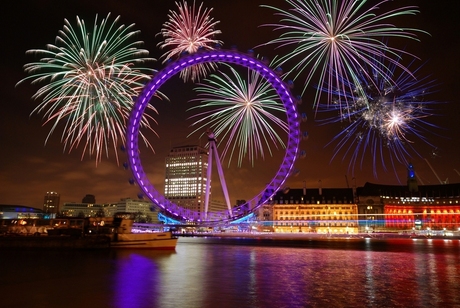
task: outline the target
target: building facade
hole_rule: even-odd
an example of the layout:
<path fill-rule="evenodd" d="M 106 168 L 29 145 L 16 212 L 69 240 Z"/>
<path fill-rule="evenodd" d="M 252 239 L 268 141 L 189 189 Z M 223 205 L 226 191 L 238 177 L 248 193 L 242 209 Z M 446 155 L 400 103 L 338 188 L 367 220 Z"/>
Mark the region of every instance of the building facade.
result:
<path fill-rule="evenodd" d="M 102 204 L 92 203 L 84 203 L 68 202 L 63 204 L 63 207 L 61 212 L 63 216 L 70 217 L 82 217 L 80 218 L 89 217 L 113 217 L 117 211 L 117 204 L 113 203 Z"/>
<path fill-rule="evenodd" d="M 208 164 L 208 153 L 206 149 L 199 146 L 182 146 L 172 148 L 165 161 L 165 177 L 164 196 L 172 202 L 183 208 L 202 213 L 205 211 L 204 205 L 205 201 L 206 185 L 206 180 Z"/>
<path fill-rule="evenodd" d="M 359 232 L 371 232 L 380 231 L 385 228 L 384 205 L 384 201 L 379 195 L 375 195 L 358 188 L 357 201 L 359 221 Z"/>
<path fill-rule="evenodd" d="M 267 229 L 271 227 L 273 232 L 278 232 L 282 233 L 291 232 L 339 233 L 342 234 L 352 234 L 358 232 L 358 213 L 357 206 L 354 202 L 353 190 L 340 188 L 310 189 L 302 188 L 304 189 L 292 189 L 281 191 L 274 195 L 269 204 L 264 205 L 259 212 L 259 222 L 263 222 L 263 226 Z"/>
<path fill-rule="evenodd" d="M 377 217 L 378 227 L 382 227 L 386 230 L 443 230 L 460 231 L 460 184 L 422 185 L 417 185 L 412 181 L 408 181 L 408 186 L 403 186 L 383 185 L 367 183 L 362 187 L 358 189 L 358 193 L 360 202 L 360 208 L 363 201 L 368 203 L 368 198 L 372 197 L 374 208 L 378 208 L 378 214 L 373 215 Z"/>
<path fill-rule="evenodd" d="M 64 203 L 63 206 L 62 215 L 68 217 L 90 217 L 94 218 L 99 217 L 113 217 L 116 212 L 128 212 L 136 214 L 136 221 L 147 223 L 158 223 L 158 213 L 153 206 L 151 201 L 140 199 L 122 198 L 118 202 L 102 204 L 84 203 L 77 203 L 73 202 L 69 203 Z"/>
<path fill-rule="evenodd" d="M 460 232 L 460 184 L 419 185 L 409 176 L 407 185 L 384 185 L 367 183 L 362 187 L 358 187 L 355 192 L 348 188 L 328 189 L 292 189 L 278 192 L 270 201 L 258 210 L 257 219 L 263 231 L 284 232 L 350 233 L 395 232 L 408 232 L 421 231 L 437 235 L 455 232 Z"/>
<path fill-rule="evenodd" d="M 60 210 L 60 195 L 56 192 L 54 192 L 50 191 L 52 192 L 47 192 L 44 197 L 43 210 L 45 213 L 50 214 L 55 216 Z"/>
<path fill-rule="evenodd" d="M 155 208 L 152 202 L 148 200 L 127 198 L 123 198 L 115 204 L 118 212 L 128 212 L 136 214 L 136 221 L 142 222 L 155 223 L 155 224 L 159 223 L 158 217 L 158 213 Z"/>
<path fill-rule="evenodd" d="M 0 219 L 38 219 L 49 218 L 49 214 L 47 214 L 43 211 L 39 209 L 27 206 L 17 205 L 10 205 L 0 204 Z"/>

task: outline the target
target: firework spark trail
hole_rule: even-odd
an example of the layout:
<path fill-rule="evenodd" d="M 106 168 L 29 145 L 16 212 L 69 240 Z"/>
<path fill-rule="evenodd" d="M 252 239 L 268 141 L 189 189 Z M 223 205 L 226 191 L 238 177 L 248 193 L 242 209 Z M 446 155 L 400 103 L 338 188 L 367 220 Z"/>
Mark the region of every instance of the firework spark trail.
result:
<path fill-rule="evenodd" d="M 65 122 L 61 140 L 69 151 L 84 143 L 82 159 L 87 152 L 90 156 L 95 155 L 96 163 L 100 162 L 103 152 L 108 156 L 112 144 L 118 163 L 117 148 L 120 140 L 124 144 L 126 123 L 135 99 L 143 88 L 144 83 L 148 81 L 153 70 L 139 66 L 144 63 L 156 60 L 148 57 L 148 51 L 137 47 L 144 43 L 132 39 L 141 32 L 132 29 L 134 24 L 127 26 L 118 24 L 120 16 L 110 23 L 110 13 L 99 24 L 96 16 L 92 30 L 87 28 L 84 21 L 76 16 L 77 25 L 75 28 L 66 18 L 63 29 L 58 34 L 55 45 L 49 43 L 46 50 L 40 49 L 27 50 L 28 54 L 36 54 L 42 57 L 38 62 L 27 63 L 24 67 L 25 72 L 31 75 L 18 82 L 18 84 L 30 80 L 32 84 L 43 84 L 31 98 L 41 101 L 32 113 L 44 113 L 45 124 L 52 122 L 52 126 L 45 142 L 45 144 L 61 122 Z M 153 130 L 149 123 L 155 120 L 145 112 L 142 119 L 142 127 Z M 146 145 L 153 149 L 147 139 L 141 135 Z M 148 106 L 151 111 L 156 112 L 155 108 Z M 159 97 L 165 98 L 163 94 L 158 93 Z"/>
<path fill-rule="evenodd" d="M 229 73 L 221 71 L 212 75 L 203 82 L 198 85 L 195 89 L 199 97 L 190 101 L 198 104 L 188 109 L 206 109 L 191 116 L 190 119 L 197 119 L 191 126 L 198 126 L 191 134 L 204 131 L 211 128 L 218 139 L 219 144 L 226 143 L 221 157 L 229 156 L 228 164 L 230 165 L 233 156 L 238 152 L 238 163 L 240 167 L 245 156 L 254 166 L 254 160 L 260 155 L 261 159 L 265 157 L 265 147 L 272 156 L 272 146 L 285 148 L 285 143 L 279 133 L 288 133 L 288 126 L 285 119 L 285 111 L 283 106 L 279 101 L 275 91 L 257 72 L 248 70 L 246 77 L 233 68 L 227 65 L 222 65 L 228 67 Z"/>
<path fill-rule="evenodd" d="M 160 33 L 165 40 L 158 44 L 161 49 L 166 48 L 171 48 L 160 57 L 164 58 L 163 63 L 178 57 L 184 53 L 195 53 L 201 49 L 212 50 L 217 45 L 221 45 L 222 41 L 214 39 L 214 36 L 222 32 L 214 29 L 219 22 L 210 17 L 212 10 L 207 8 L 203 9 L 203 3 L 197 8 L 194 1 L 192 6 L 188 6 L 187 1 L 181 3 L 175 2 L 179 12 L 170 11 L 168 15 L 168 21 L 164 23 Z M 217 67 L 215 63 L 207 64 L 199 64 L 181 71 L 180 76 L 184 81 L 190 80 L 194 82 L 199 80 Z"/>
<path fill-rule="evenodd" d="M 326 124 L 336 122 L 340 122 L 346 126 L 329 144 L 336 143 L 333 159 L 342 151 L 344 151 L 343 158 L 350 156 L 349 169 L 353 170 L 355 165 L 359 162 L 361 167 L 367 152 L 373 157 L 373 166 L 374 176 L 377 177 L 376 166 L 380 165 L 379 160 L 386 171 L 386 159 L 389 161 L 396 173 L 396 162 L 407 165 L 411 157 L 419 155 L 415 145 L 425 144 L 434 147 L 428 140 L 427 135 L 434 133 L 436 126 L 429 122 L 428 118 L 434 115 L 431 106 L 439 102 L 424 99 L 434 92 L 435 83 L 427 77 L 416 79 L 412 76 L 418 73 L 421 67 L 419 67 L 409 74 L 406 70 L 402 70 L 396 65 L 388 65 L 387 68 L 393 73 L 389 76 L 395 81 L 394 86 L 386 78 L 372 71 L 375 65 L 383 65 L 381 60 L 376 60 L 373 65 L 369 65 L 367 73 L 363 71 L 357 74 L 359 82 L 351 84 L 347 78 L 341 78 L 345 88 L 354 90 L 345 92 L 330 89 L 327 85 L 319 90 L 328 92 L 333 98 L 332 103 L 319 106 L 321 112 L 335 112 L 332 117 L 320 120 L 320 123 Z"/>
<path fill-rule="evenodd" d="M 275 7 L 265 5 L 261 6 L 274 10 L 281 19 L 279 23 L 263 25 L 274 27 L 274 31 L 282 31 L 282 35 L 262 45 L 274 44 L 281 48 L 290 48 L 287 53 L 278 58 L 276 65 L 288 65 L 295 62 L 293 67 L 287 70 L 286 74 L 295 80 L 305 73 L 303 92 L 314 82 L 321 88 L 326 84 L 333 89 L 348 91 L 338 76 L 347 76 L 349 85 L 360 79 L 356 72 L 363 71 L 367 63 L 374 63 L 373 59 L 377 57 L 410 73 L 400 62 L 401 55 L 415 56 L 384 43 L 383 39 L 394 37 L 414 40 L 418 40 L 416 34 L 425 32 L 415 29 L 397 27 L 389 22 L 395 17 L 413 15 L 417 14 L 418 10 L 413 6 L 402 7 L 378 14 L 379 8 L 390 0 L 382 0 L 366 9 L 366 0 L 314 0 L 310 1 L 300 0 L 285 0 L 292 8 L 286 11 Z M 385 66 L 377 65 L 373 69 L 386 79 L 391 80 L 391 72 Z M 318 106 L 321 99 L 321 91 L 316 91 L 314 106 Z M 328 102 L 332 98 L 328 95 Z"/>

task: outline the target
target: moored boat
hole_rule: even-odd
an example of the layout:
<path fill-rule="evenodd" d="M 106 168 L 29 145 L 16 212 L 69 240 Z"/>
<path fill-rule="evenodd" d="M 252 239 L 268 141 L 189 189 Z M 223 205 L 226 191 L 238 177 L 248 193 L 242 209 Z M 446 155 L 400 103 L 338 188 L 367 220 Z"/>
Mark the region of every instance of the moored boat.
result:
<path fill-rule="evenodd" d="M 119 234 L 115 234 L 114 238 L 111 242 L 111 247 L 114 248 L 139 249 L 147 249 L 170 250 L 174 250 L 177 244 L 178 238 L 172 236 L 172 232 L 154 232 L 150 233 L 139 233 Z"/>
<path fill-rule="evenodd" d="M 132 213 L 116 213 L 113 221 L 114 229 L 114 233 L 112 234 L 111 247 L 114 248 L 137 249 L 175 250 L 178 239 L 170 231 L 166 232 L 163 231 L 159 232 L 134 232 L 132 227 L 134 221 Z"/>

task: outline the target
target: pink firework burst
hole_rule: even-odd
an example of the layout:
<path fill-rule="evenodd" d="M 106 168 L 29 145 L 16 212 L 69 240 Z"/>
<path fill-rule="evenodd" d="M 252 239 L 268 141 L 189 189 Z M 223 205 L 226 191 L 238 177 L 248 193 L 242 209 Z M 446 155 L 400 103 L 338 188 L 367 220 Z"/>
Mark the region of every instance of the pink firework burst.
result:
<path fill-rule="evenodd" d="M 214 35 L 222 33 L 214 28 L 219 22 L 209 16 L 213 9 L 203 8 L 203 3 L 197 8 L 194 1 L 192 6 L 188 6 L 187 1 L 180 3 L 176 2 L 177 12 L 171 10 L 168 16 L 169 20 L 165 22 L 159 34 L 163 35 L 164 40 L 158 44 L 161 49 L 166 48 L 171 48 L 162 55 L 163 63 L 171 59 L 177 58 L 184 53 L 195 53 L 201 49 L 210 50 L 214 49 L 214 46 L 222 44 L 220 40 L 214 39 Z M 208 72 L 215 69 L 216 64 L 199 64 L 183 70 L 179 76 L 185 81 L 190 80 L 194 82 L 207 75 Z"/>

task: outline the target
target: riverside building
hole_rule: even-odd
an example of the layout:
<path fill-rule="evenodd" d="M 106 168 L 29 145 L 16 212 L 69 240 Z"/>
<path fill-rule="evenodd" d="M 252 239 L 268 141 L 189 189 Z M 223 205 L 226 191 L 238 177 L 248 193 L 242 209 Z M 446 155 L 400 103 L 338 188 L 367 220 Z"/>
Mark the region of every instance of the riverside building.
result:
<path fill-rule="evenodd" d="M 27 206 L 17 205 L 12 205 L 0 204 L 0 219 L 38 219 L 49 218 L 49 215 L 43 211 L 39 209 Z"/>
<path fill-rule="evenodd" d="M 63 204 L 62 215 L 68 217 L 78 217 L 82 218 L 87 217 L 112 217 L 117 211 L 117 204 L 97 204 L 95 196 L 87 194 L 82 199 L 81 203 L 72 202 L 68 202 Z"/>
<path fill-rule="evenodd" d="M 159 223 L 158 217 L 158 213 L 155 208 L 152 202 L 149 200 L 140 199 L 122 198 L 116 204 L 116 208 L 118 212 L 127 212 L 134 213 L 138 216 L 135 218 L 141 222 L 156 223 Z"/>
<path fill-rule="evenodd" d="M 412 190 L 409 186 L 381 185 L 367 182 L 364 186 L 357 189 L 360 207 L 360 211 L 373 211 L 365 213 L 366 220 L 359 226 L 369 229 L 378 231 L 382 229 L 399 231 L 404 230 L 423 230 L 426 232 L 443 231 L 460 231 L 460 184 L 421 185 Z"/>
<path fill-rule="evenodd" d="M 158 214 L 153 207 L 153 202 L 141 199 L 122 198 L 118 202 L 101 204 L 95 203 L 88 203 L 84 202 L 78 203 L 72 202 L 64 203 L 62 214 L 68 217 L 113 217 L 116 212 L 128 212 L 137 214 L 136 219 L 142 222 L 158 223 Z M 85 199 L 81 201 L 87 200 Z"/>
<path fill-rule="evenodd" d="M 81 218 L 88 217 L 112 217 L 117 211 L 117 204 L 109 204 L 85 203 L 67 202 L 63 204 L 62 215 L 68 217 L 77 217 Z"/>
<path fill-rule="evenodd" d="M 271 227 L 272 231 L 281 233 L 292 232 L 338 233 L 349 234 L 358 233 L 358 214 L 357 205 L 354 201 L 353 189 L 343 188 L 326 188 L 310 189 L 304 188 L 302 189 L 288 189 L 281 191 L 274 195 L 269 204 L 264 205 L 259 213 L 259 220 L 264 220 L 264 228 Z"/>
<path fill-rule="evenodd" d="M 407 185 L 403 186 L 387 185 L 383 185 L 368 183 L 357 189 L 359 213 L 366 219 L 361 220 L 360 227 L 367 231 L 371 230 L 373 231 L 381 229 L 399 231 L 410 230 L 424 233 L 441 235 L 452 234 L 452 232 L 460 232 L 460 184 L 418 185 L 417 179 L 413 165 L 409 164 L 407 170 Z"/>

